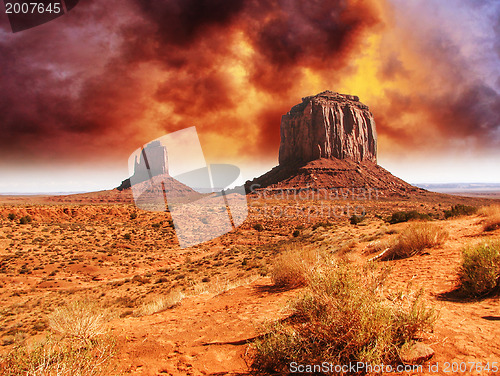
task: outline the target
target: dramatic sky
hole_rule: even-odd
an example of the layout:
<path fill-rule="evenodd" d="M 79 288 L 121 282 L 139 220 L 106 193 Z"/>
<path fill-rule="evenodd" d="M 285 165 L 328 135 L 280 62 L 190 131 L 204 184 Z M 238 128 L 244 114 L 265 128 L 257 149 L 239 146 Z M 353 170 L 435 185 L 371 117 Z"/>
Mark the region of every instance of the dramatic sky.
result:
<path fill-rule="evenodd" d="M 500 182 L 500 2 L 482 0 L 84 0 L 67 15 L 33 29 L 13 34 L 1 3 L 0 26 L 0 192 L 51 191 L 79 191 L 115 188 L 128 174 L 127 158 L 136 148 L 164 134 L 196 125 L 207 161 L 240 165 L 247 180 L 277 165 L 280 117 L 305 96 L 328 90 L 357 95 L 373 112 L 379 137 L 378 158 L 381 165 L 408 182 Z"/>

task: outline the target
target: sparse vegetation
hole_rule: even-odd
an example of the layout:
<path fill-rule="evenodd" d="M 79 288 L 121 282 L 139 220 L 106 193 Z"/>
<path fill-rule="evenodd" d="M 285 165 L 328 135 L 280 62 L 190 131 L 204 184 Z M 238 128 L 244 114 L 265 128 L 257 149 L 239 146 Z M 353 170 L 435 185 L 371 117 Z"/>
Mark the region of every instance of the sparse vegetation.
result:
<path fill-rule="evenodd" d="M 462 256 L 462 263 L 460 267 L 458 276 L 459 284 L 459 291 L 470 297 L 479 297 L 487 295 L 500 289 L 500 241 L 490 241 L 481 243 L 475 246 L 471 246 L 464 248 Z"/>
<path fill-rule="evenodd" d="M 478 213 L 485 217 L 483 229 L 485 231 L 492 231 L 496 230 L 500 228 L 500 206 L 495 206 L 491 206 L 483 207 L 479 209 Z"/>
<path fill-rule="evenodd" d="M 32 220 L 31 216 L 27 215 L 25 216 L 20 218 L 19 223 L 24 225 L 25 224 L 31 223 L 32 221 Z"/>
<path fill-rule="evenodd" d="M 65 306 L 56 309 L 49 317 L 49 327 L 54 331 L 64 337 L 75 338 L 82 340 L 93 340 L 98 337 L 107 333 L 107 323 L 110 318 L 110 314 L 96 303 L 86 300 L 72 302 Z"/>
<path fill-rule="evenodd" d="M 354 225 L 356 225 L 362 222 L 365 218 L 365 216 L 360 216 L 354 215 L 350 217 L 350 223 Z"/>
<path fill-rule="evenodd" d="M 452 206 L 450 210 L 444 210 L 444 217 L 447 219 L 451 217 L 464 216 L 475 214 L 477 212 L 478 208 L 473 206 L 469 206 L 461 204 L 457 204 L 457 205 Z"/>
<path fill-rule="evenodd" d="M 0 357 L 0 370 L 4 376 L 17 376 L 21 375 L 30 376 L 96 376 L 107 374 L 112 368 L 110 363 L 115 353 L 115 343 L 113 339 L 109 337 L 105 337 L 93 340 L 92 342 L 84 344 L 78 341 L 71 341 L 59 339 L 50 336 L 33 346 L 28 346 L 24 343 L 16 345 L 5 357 Z"/>
<path fill-rule="evenodd" d="M 9 213 L 7 217 L 8 217 L 9 220 L 14 220 L 16 217 L 17 216 L 13 213 Z"/>
<path fill-rule="evenodd" d="M 387 220 L 390 224 L 394 224 L 398 223 L 405 222 L 412 220 L 430 220 L 430 216 L 427 214 L 420 213 L 415 210 L 411 210 L 413 211 L 400 211 L 392 213 L 391 218 L 390 216 Z"/>
<path fill-rule="evenodd" d="M 178 291 L 174 291 L 166 295 L 157 297 L 153 300 L 147 302 L 141 307 L 137 313 L 137 316 L 146 316 L 161 312 L 174 307 L 180 303 L 185 296 L 182 292 Z"/>
<path fill-rule="evenodd" d="M 408 226 L 396 239 L 389 247 L 380 260 L 388 260 L 408 258 L 422 253 L 425 249 L 440 245 L 444 243 L 448 236 L 448 233 L 439 226 L 431 223 L 416 223 Z"/>
<path fill-rule="evenodd" d="M 253 229 L 259 232 L 263 231 L 264 230 L 264 226 L 260 223 L 256 223 L 253 227 Z"/>
<path fill-rule="evenodd" d="M 399 362 L 398 349 L 405 344 L 416 339 L 427 329 L 431 329 L 436 317 L 434 310 L 426 308 L 421 299 L 421 294 L 401 294 L 394 296 L 389 300 L 382 295 L 384 272 L 369 266 L 357 269 L 345 263 L 331 263 L 323 268 L 317 268 L 309 276 L 307 290 L 291 305 L 292 315 L 284 322 L 277 322 L 270 325 L 266 336 L 254 344 L 256 352 L 253 367 L 259 371 L 274 372 L 286 372 L 291 361 L 301 364 L 316 364 L 326 359 L 338 364 L 349 364 L 349 362 L 368 362 L 374 364 Z"/>
<path fill-rule="evenodd" d="M 305 285 L 307 281 L 307 276 L 310 271 L 319 260 L 319 255 L 311 250 L 307 252 L 301 249 L 290 249 L 279 255 L 272 264 L 271 277 L 275 285 L 280 287 L 295 288 Z"/>
<path fill-rule="evenodd" d="M 104 374 L 112 368 L 110 362 L 115 353 L 115 342 L 113 338 L 107 335 L 107 322 L 104 311 L 95 304 L 87 301 L 78 301 L 57 309 L 52 314 L 49 319 L 50 334 L 44 339 L 33 345 L 27 345 L 24 340 L 17 340 L 12 350 L 6 355 L 0 358 L 0 372 L 6 376 L 16 376 L 20 375 L 33 376 L 75 376 L 96 376 Z"/>
<path fill-rule="evenodd" d="M 315 230 L 321 227 L 326 228 L 332 226 L 332 225 L 333 224 L 328 221 L 318 221 L 320 222 L 316 222 L 312 227 L 312 230 Z"/>

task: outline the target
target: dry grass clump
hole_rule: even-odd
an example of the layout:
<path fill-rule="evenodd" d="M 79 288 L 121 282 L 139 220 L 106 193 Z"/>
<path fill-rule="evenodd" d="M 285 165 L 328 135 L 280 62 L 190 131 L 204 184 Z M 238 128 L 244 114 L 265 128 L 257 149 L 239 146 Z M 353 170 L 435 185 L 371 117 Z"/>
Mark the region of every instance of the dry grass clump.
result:
<path fill-rule="evenodd" d="M 142 305 L 136 314 L 138 316 L 146 316 L 161 312 L 174 307 L 178 305 L 184 299 L 185 295 L 180 291 L 173 291 L 164 296 L 160 296 Z"/>
<path fill-rule="evenodd" d="M 414 223 L 401 232 L 394 242 L 380 258 L 382 260 L 388 260 L 408 258 L 422 253 L 427 248 L 429 248 L 443 244 L 448 237 L 448 232 L 440 227 L 440 226 L 429 223 Z"/>
<path fill-rule="evenodd" d="M 500 228 L 500 206 L 496 205 L 481 207 L 478 212 L 481 215 L 485 216 L 483 231 L 493 231 Z"/>
<path fill-rule="evenodd" d="M 462 263 L 459 270 L 459 291 L 470 297 L 479 297 L 484 296 L 496 291 L 500 291 L 500 241 L 484 242 L 477 245 L 464 248 L 462 256 Z"/>
<path fill-rule="evenodd" d="M 49 317 L 49 328 L 65 337 L 70 337 L 85 340 L 93 340 L 97 337 L 107 333 L 107 324 L 110 318 L 110 313 L 96 303 L 87 300 L 71 302 L 67 305 L 56 309 Z"/>
<path fill-rule="evenodd" d="M 375 364 L 393 364 L 399 362 L 398 351 L 403 345 L 416 339 L 427 329 L 431 328 L 436 318 L 434 311 L 425 307 L 419 294 L 410 296 L 401 294 L 396 298 L 389 300 L 382 295 L 384 273 L 370 265 L 358 269 L 346 263 L 334 263 L 322 268 L 318 268 L 309 276 L 307 289 L 291 306 L 292 314 L 287 320 L 271 324 L 267 335 L 254 343 L 255 355 L 253 366 L 258 371 L 287 373 L 289 364 L 294 361 L 300 364 L 320 364 L 326 360 L 335 364 L 348 364 L 352 362 L 363 362 Z"/>
<path fill-rule="evenodd" d="M 105 374 L 109 374 L 111 370 L 111 360 L 115 354 L 115 343 L 113 339 L 108 337 L 101 337 L 90 342 L 84 343 L 80 341 L 72 341 L 56 339 L 52 337 L 48 337 L 41 342 L 32 346 L 28 346 L 24 344 L 18 345 L 8 354 L 4 358 L 0 357 L 0 373 L 5 376 L 99 376 Z"/>
<path fill-rule="evenodd" d="M 66 306 L 56 309 L 49 317 L 49 328 L 60 336 L 50 335 L 40 342 L 30 346 L 25 343 L 19 343 L 5 356 L 0 358 L 0 374 L 7 376 L 94 376 L 106 374 L 111 368 L 111 360 L 115 353 L 115 340 L 107 335 L 108 329 L 107 323 L 110 317 L 108 313 L 94 302 L 86 301 L 75 301 Z"/>
<path fill-rule="evenodd" d="M 307 281 L 307 275 L 320 259 L 320 255 L 315 251 L 307 251 L 303 249 L 294 249 L 292 248 L 279 255 L 273 262 L 271 272 L 271 277 L 275 285 L 281 287 L 294 288 L 304 286 Z"/>

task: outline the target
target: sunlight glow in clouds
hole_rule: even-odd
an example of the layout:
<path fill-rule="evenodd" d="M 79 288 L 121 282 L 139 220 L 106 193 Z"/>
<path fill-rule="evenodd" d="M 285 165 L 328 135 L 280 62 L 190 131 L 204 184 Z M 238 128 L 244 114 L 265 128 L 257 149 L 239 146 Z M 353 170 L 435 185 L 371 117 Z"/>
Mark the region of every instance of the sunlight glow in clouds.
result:
<path fill-rule="evenodd" d="M 82 190 L 117 186 L 126 176 L 128 155 L 139 146 L 164 134 L 192 126 L 197 126 L 206 158 L 212 163 L 231 163 L 241 167 L 247 179 L 277 164 L 280 117 L 304 97 L 327 89 L 358 96 L 373 111 L 379 137 L 379 163 L 407 181 L 427 181 L 443 175 L 451 181 L 500 181 L 487 167 L 500 160 L 500 5 L 495 2 L 466 0 L 384 1 L 282 0 L 278 1 L 162 0 L 147 2 L 136 0 L 89 1 L 81 4 L 66 16 L 31 30 L 11 35 L 7 19 L 0 19 L 0 123 L 1 127 L 0 156 L 1 191 L 13 191 L 29 185 L 33 168 L 47 171 L 39 179 L 61 185 L 59 190 Z M 69 175 L 52 172 L 51 166 L 62 164 Z M 92 179 L 103 179 L 90 185 Z"/>

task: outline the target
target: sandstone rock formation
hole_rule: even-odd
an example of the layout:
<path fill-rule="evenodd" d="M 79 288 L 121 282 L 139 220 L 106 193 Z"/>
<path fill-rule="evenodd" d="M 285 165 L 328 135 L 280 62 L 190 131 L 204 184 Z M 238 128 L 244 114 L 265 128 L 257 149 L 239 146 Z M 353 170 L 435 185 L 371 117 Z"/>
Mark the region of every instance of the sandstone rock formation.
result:
<path fill-rule="evenodd" d="M 325 91 L 316 95 L 303 98 L 301 103 L 295 106 L 286 114 L 282 116 L 281 125 L 281 142 L 279 152 L 279 165 L 303 164 L 321 158 L 349 159 L 356 162 L 369 161 L 376 163 L 377 157 L 377 139 L 374 119 L 367 106 L 361 103 L 357 96 L 345 95 L 329 91 Z"/>
<path fill-rule="evenodd" d="M 425 190 L 415 187 L 396 177 L 377 164 L 377 139 L 374 119 L 367 106 L 361 103 L 357 96 L 339 94 L 331 91 L 325 91 L 316 95 L 303 98 L 302 103 L 295 106 L 281 118 L 281 140 L 279 152 L 279 165 L 265 174 L 245 183 L 247 193 L 265 189 L 270 192 L 288 190 L 316 190 L 326 188 L 339 188 L 360 189 L 365 191 L 376 190 L 378 197 L 407 197 L 424 194 Z"/>

